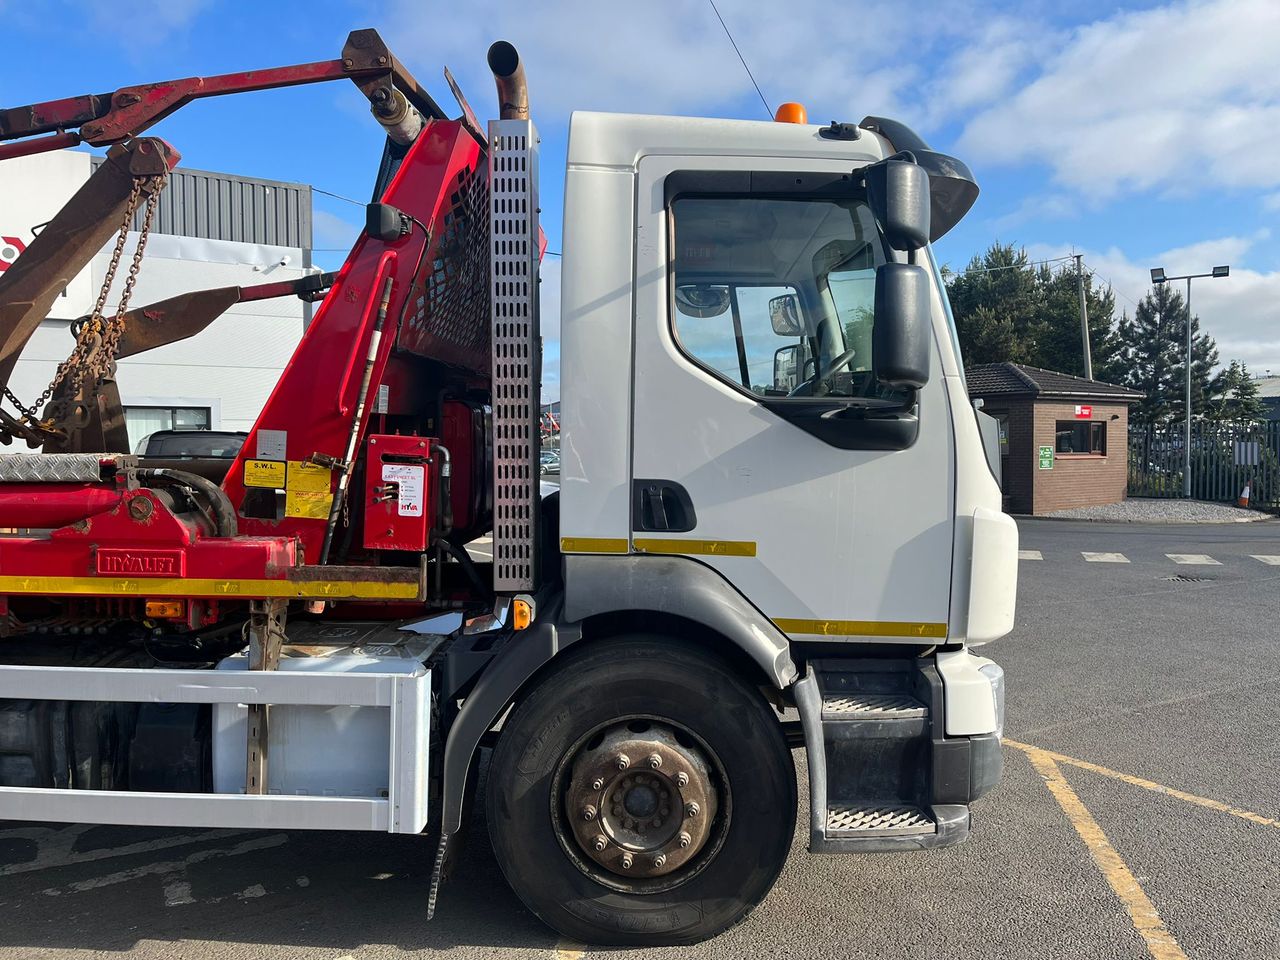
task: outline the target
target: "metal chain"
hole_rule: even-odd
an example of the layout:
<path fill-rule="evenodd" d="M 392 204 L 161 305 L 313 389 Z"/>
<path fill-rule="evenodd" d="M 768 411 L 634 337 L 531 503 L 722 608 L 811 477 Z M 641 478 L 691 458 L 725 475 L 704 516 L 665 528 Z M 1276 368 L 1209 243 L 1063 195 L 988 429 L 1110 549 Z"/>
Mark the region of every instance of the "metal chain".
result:
<path fill-rule="evenodd" d="M 35 427 L 49 429 L 60 416 L 53 415 L 41 421 L 38 414 L 65 380 L 71 385 L 67 396 L 74 398 L 79 392 L 87 376 L 92 374 L 97 382 L 112 376 L 115 358 L 126 324 L 125 316 L 135 287 L 158 202 L 168 176 L 167 171 L 157 175 L 135 178 L 125 208 L 115 245 L 93 311 L 79 328 L 76 344 L 68 358 L 58 366 L 50 383 L 30 406 L 24 405 L 8 387 L 4 387 L 4 395 L 22 415 L 23 420 Z M 109 319 L 104 317 L 105 309 L 143 192 L 149 188 L 142 225 L 116 313 Z"/>

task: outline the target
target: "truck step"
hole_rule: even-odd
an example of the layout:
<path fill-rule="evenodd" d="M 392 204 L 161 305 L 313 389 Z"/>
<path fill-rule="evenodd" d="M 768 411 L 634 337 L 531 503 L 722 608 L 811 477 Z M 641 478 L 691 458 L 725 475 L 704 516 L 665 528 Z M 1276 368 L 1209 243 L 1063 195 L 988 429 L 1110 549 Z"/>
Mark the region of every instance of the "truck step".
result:
<path fill-rule="evenodd" d="M 866 837 L 916 836 L 936 833 L 937 825 L 927 812 L 917 807 L 897 806 L 858 806 L 836 805 L 827 810 L 826 836 L 831 839 Z"/>
<path fill-rule="evenodd" d="M 829 692 L 823 696 L 822 711 L 823 720 L 845 721 L 866 719 L 873 720 L 917 719 L 928 717 L 928 709 L 925 704 L 909 694 L 884 694 Z"/>

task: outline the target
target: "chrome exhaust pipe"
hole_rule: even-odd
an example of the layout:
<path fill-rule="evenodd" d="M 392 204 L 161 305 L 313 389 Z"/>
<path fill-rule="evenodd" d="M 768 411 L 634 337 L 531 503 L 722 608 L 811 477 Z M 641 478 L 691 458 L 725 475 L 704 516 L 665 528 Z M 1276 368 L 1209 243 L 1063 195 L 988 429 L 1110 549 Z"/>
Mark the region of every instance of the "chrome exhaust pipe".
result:
<path fill-rule="evenodd" d="M 488 64 L 494 76 L 498 94 L 500 119 L 530 120 L 530 116 L 527 85 L 523 65 L 515 48 L 510 42 L 500 40 L 492 44 L 487 55 Z"/>

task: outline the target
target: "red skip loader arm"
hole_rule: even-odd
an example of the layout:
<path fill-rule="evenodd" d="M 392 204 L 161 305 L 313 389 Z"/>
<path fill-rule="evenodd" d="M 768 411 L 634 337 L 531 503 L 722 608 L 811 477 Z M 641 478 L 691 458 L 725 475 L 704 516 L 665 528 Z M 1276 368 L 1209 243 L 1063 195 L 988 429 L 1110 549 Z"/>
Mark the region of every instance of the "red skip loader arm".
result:
<path fill-rule="evenodd" d="M 80 96 L 0 110 L 0 141 L 21 140 L 25 142 L 0 145 L 0 160 L 87 143 L 96 146 L 112 145 L 135 137 L 182 106 L 201 98 L 345 79 L 353 80 L 371 100 L 378 87 L 394 86 L 425 118 L 445 119 L 443 111 L 391 53 L 375 30 L 361 30 L 350 33 L 340 59 L 205 77 L 194 77 L 121 88 L 113 93 Z"/>

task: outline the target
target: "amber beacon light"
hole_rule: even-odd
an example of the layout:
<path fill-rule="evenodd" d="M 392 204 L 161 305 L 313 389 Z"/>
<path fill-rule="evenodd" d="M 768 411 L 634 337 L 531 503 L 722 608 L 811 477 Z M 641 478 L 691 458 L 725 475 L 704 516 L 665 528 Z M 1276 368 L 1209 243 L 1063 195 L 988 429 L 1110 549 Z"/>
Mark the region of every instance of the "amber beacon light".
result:
<path fill-rule="evenodd" d="M 807 124 L 807 110 L 802 104 L 794 102 L 785 102 L 780 105 L 775 113 L 774 120 L 778 122 L 801 124 Z"/>

